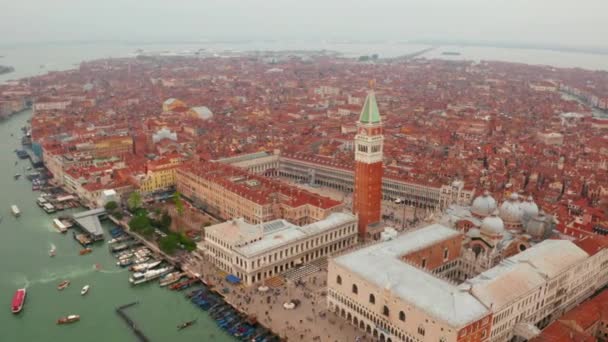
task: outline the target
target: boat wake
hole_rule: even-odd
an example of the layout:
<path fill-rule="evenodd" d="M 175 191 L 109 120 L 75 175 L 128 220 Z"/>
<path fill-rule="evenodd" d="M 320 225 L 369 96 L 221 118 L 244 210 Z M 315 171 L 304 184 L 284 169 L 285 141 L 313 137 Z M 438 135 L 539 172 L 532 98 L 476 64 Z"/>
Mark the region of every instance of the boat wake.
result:
<path fill-rule="evenodd" d="M 78 269 L 72 268 L 65 271 L 61 271 L 53 272 L 47 270 L 43 272 L 43 276 L 39 278 L 32 280 L 28 280 L 25 276 L 21 279 L 26 279 L 26 284 L 30 285 L 39 284 L 45 284 L 62 280 L 67 279 L 72 279 L 81 277 L 94 272 L 92 269 Z"/>
<path fill-rule="evenodd" d="M 31 284 L 30 282 L 25 275 L 21 275 L 21 276 L 16 278 L 15 281 L 15 285 L 20 288 L 29 288 L 30 284 Z"/>

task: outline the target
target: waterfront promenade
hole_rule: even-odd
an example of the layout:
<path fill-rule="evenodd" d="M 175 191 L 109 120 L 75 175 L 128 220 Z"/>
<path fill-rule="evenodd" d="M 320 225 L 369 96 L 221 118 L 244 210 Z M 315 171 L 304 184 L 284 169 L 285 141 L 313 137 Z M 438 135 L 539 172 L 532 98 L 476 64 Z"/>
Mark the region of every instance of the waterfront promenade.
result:
<path fill-rule="evenodd" d="M 204 281 L 213 283 L 220 293 L 223 288 L 228 288 L 229 292 L 224 294 L 226 301 L 242 312 L 255 316 L 260 323 L 288 341 L 316 341 L 331 342 L 354 341 L 359 335 L 362 341 L 370 341 L 363 333 L 333 313 L 327 311 L 326 284 L 327 273 L 325 268 L 299 279 L 306 285 L 297 285 L 291 281 L 286 281 L 283 285 L 265 292 L 260 292 L 258 288 L 261 284 L 248 287 L 228 283 L 225 279 L 225 273 L 221 272 L 206 261 L 191 257 L 186 262 L 185 268 L 203 275 Z M 294 299 L 300 300 L 300 304 L 294 310 L 287 310 L 282 307 L 284 303 Z"/>

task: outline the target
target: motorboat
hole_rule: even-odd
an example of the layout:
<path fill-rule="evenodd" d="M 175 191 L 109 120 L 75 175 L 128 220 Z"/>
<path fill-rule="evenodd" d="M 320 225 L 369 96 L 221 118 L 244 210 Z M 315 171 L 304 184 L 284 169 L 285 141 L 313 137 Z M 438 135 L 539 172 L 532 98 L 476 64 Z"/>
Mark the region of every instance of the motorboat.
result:
<path fill-rule="evenodd" d="M 159 283 L 161 287 L 167 286 L 177 282 L 178 281 L 182 278 L 183 274 L 180 272 L 173 272 L 168 274 L 167 274 L 161 278 Z"/>
<path fill-rule="evenodd" d="M 197 321 L 195 318 L 194 320 L 188 321 L 181 324 L 177 326 L 178 330 L 181 330 L 191 326 Z"/>
<path fill-rule="evenodd" d="M 156 267 L 162 263 L 162 260 L 156 260 L 158 261 L 153 261 L 151 262 L 138 264 L 134 266 L 131 266 L 130 270 L 136 272 L 144 272 L 152 269 Z"/>
<path fill-rule="evenodd" d="M 21 214 L 19 209 L 17 205 L 11 205 L 11 211 L 12 213 L 15 217 L 19 217 L 20 215 Z"/>
<path fill-rule="evenodd" d="M 149 270 L 145 272 L 136 272 L 129 278 L 129 282 L 133 285 L 138 285 L 152 280 L 158 278 L 164 274 L 172 270 L 172 267 L 165 267 L 159 269 Z"/>
<path fill-rule="evenodd" d="M 70 281 L 68 280 L 63 280 L 62 283 L 61 281 L 57 287 L 58 290 L 63 290 L 69 286 L 70 285 Z"/>
<path fill-rule="evenodd" d="M 26 294 L 26 289 L 24 288 L 20 288 L 22 289 L 18 289 L 15 293 L 12 301 L 11 308 L 13 314 L 17 314 L 22 310 L 24 302 L 25 302 Z"/>
<path fill-rule="evenodd" d="M 80 320 L 80 316 L 78 315 L 70 315 L 68 316 L 59 318 L 57 321 L 57 324 L 67 324 L 76 322 Z"/>
<path fill-rule="evenodd" d="M 81 292 L 80 292 L 82 296 L 86 295 L 88 292 L 90 288 L 90 285 L 85 285 L 81 290 Z"/>
<path fill-rule="evenodd" d="M 88 248 L 85 248 L 79 251 L 79 255 L 84 255 L 88 254 L 92 252 L 92 249 L 87 247 Z"/>

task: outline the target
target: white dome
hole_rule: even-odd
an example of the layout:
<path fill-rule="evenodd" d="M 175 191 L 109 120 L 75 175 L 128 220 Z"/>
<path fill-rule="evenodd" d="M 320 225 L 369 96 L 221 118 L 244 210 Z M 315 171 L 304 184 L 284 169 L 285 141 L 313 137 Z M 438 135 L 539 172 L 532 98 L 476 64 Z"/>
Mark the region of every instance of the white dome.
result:
<path fill-rule="evenodd" d="M 512 193 L 507 201 L 503 202 L 500 208 L 500 216 L 505 222 L 512 223 L 521 223 L 522 217 L 522 210 L 520 206 L 519 197 L 516 193 Z"/>
<path fill-rule="evenodd" d="M 539 209 L 535 202 L 533 200 L 531 196 L 529 196 L 526 200 L 520 204 L 520 209 L 521 207 L 523 217 L 526 219 L 531 219 L 529 218 L 536 217 L 539 213 Z"/>
<path fill-rule="evenodd" d="M 482 195 L 475 198 L 472 205 L 471 210 L 472 213 L 478 216 L 485 217 L 490 215 L 497 207 L 497 203 L 494 198 L 490 195 L 488 191 L 485 191 Z"/>
<path fill-rule="evenodd" d="M 482 234 L 491 236 L 502 235 L 504 234 L 504 224 L 502 219 L 496 215 L 496 212 L 493 212 L 492 215 L 487 217 L 483 219 L 480 227 L 480 231 Z"/>

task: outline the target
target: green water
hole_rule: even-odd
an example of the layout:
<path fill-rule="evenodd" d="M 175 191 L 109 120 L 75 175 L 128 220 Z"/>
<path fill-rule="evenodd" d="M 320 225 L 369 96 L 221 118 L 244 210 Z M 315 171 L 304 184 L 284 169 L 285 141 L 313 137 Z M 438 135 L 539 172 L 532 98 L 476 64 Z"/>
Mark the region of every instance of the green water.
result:
<path fill-rule="evenodd" d="M 217 328 L 207 314 L 193 305 L 179 293 L 160 288 L 157 281 L 131 288 L 128 282 L 129 271 L 115 266 L 116 261 L 109 253 L 106 244 L 95 244 L 93 253 L 79 257 L 78 252 L 81 248 L 70 234 L 61 234 L 53 228 L 51 220 L 53 216 L 43 212 L 36 204 L 37 193 L 31 191 L 31 183 L 24 178 L 16 181 L 12 178 L 15 173 L 26 174 L 25 168 L 31 165 L 28 160 L 20 160 L 18 165 L 13 165 L 17 159 L 13 151 L 20 146 L 21 129 L 32 112 L 24 112 L 0 123 L 0 214 L 3 218 L 0 227 L 0 341 L 60 341 L 64 342 L 79 341 L 137 341 L 133 333 L 114 311 L 115 307 L 134 301 L 141 303 L 126 311 L 151 341 L 232 341 L 233 339 Z M 12 315 L 10 305 L 15 289 L 27 286 L 27 299 L 23 311 L 18 315 Z M 55 325 L 56 318 L 70 314 L 81 314 L 81 321 L 70 325 Z M 175 329 L 177 324 L 195 318 L 199 319 L 194 326 L 179 332 Z M 56 286 L 63 279 L 71 279 L 72 285 L 63 291 L 57 291 Z M 10 204 L 18 205 L 22 213 L 21 218 L 14 218 L 10 213 Z M 80 296 L 80 288 L 88 283 L 92 286 L 87 296 Z M 51 258 L 47 255 L 52 243 L 57 247 L 57 257 Z M 103 268 L 98 271 L 93 267 L 98 262 Z M 110 224 L 104 223 L 106 229 L 111 228 Z"/>

